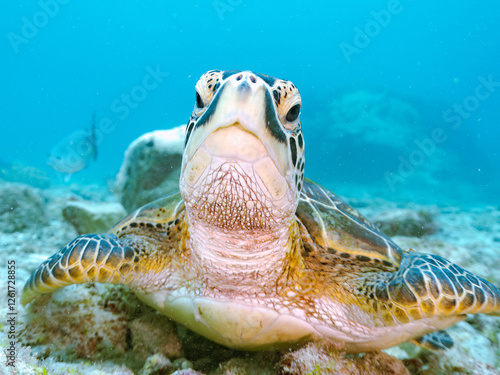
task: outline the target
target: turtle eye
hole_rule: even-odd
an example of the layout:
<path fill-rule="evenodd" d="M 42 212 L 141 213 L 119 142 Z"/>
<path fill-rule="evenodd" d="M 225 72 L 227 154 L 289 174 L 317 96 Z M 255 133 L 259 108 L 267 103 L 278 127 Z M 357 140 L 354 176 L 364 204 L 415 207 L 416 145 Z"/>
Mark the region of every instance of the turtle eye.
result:
<path fill-rule="evenodd" d="M 196 94 L 196 104 L 198 108 L 203 108 L 205 105 L 199 93 L 197 91 Z"/>
<path fill-rule="evenodd" d="M 301 106 L 300 104 L 296 104 L 291 108 L 290 109 L 285 117 L 288 122 L 294 122 L 298 117 L 300 113 Z"/>

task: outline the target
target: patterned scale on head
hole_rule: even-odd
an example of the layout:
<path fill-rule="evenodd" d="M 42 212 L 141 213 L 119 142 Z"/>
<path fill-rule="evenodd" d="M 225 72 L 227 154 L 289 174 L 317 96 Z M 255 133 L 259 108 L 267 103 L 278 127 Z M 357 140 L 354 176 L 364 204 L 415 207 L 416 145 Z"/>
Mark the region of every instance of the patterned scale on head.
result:
<path fill-rule="evenodd" d="M 196 104 L 187 125 L 179 192 L 153 202 L 139 209 L 121 221 L 106 234 L 91 234 L 80 236 L 40 265 L 27 282 L 21 300 L 25 305 L 38 295 L 69 285 L 93 281 L 127 285 L 147 304 L 205 337 L 232 348 L 251 350 L 292 346 L 321 337 L 335 341 L 341 351 L 358 352 L 386 348 L 408 340 L 430 349 L 445 349 L 453 344 L 443 329 L 465 318 L 465 314 L 484 313 L 496 315 L 500 314 L 500 292 L 494 285 L 438 256 L 402 250 L 355 210 L 332 193 L 304 177 L 304 143 L 300 120 L 301 96 L 293 83 L 249 71 L 212 71 L 204 74 L 196 85 Z"/>

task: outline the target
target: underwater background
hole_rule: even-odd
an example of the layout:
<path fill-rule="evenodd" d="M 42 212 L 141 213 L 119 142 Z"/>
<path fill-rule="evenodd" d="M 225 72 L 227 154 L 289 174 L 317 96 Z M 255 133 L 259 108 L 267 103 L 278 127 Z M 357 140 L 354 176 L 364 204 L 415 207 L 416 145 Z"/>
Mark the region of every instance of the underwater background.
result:
<path fill-rule="evenodd" d="M 7 290 L 7 261 L 16 262 L 15 324 L 7 324 L 10 306 L 5 295 L 0 301 L 0 374 L 171 374 L 302 374 L 323 373 L 440 375 L 445 374 L 500 374 L 500 318 L 475 314 L 447 330 L 456 345 L 447 351 L 434 352 L 406 343 L 379 352 L 348 356 L 311 344 L 292 352 L 240 352 L 225 348 L 196 335 L 140 302 L 127 287 L 92 283 L 70 286 L 36 299 L 26 307 L 19 304 L 22 287 L 37 266 L 81 233 L 103 233 L 135 208 L 177 188 L 183 133 L 179 125 L 187 123 L 195 102 L 195 83 L 208 69 L 249 70 L 292 81 L 299 88 L 302 98 L 301 121 L 305 139 L 305 175 L 338 194 L 402 247 L 440 255 L 500 287 L 500 3 L 493 1 L 472 2 L 391 0 L 340 2 L 218 0 L 173 2 L 157 1 L 36 0 L 5 3 L 0 14 L 0 203 L 0 290 Z M 15 330 L 15 368 L 7 366 L 10 328 Z M 171 129 L 143 137 L 146 132 Z"/>
<path fill-rule="evenodd" d="M 194 86 L 201 74 L 210 69 L 247 69 L 290 80 L 297 85 L 303 98 L 302 121 L 306 142 L 306 175 L 342 195 L 386 198 L 407 202 L 471 204 L 498 204 L 500 200 L 500 41 L 499 6 L 497 2 L 365 1 L 349 2 L 255 1 L 233 0 L 170 2 L 160 1 L 82 2 L 66 1 L 17 2 L 6 4 L 1 16 L 0 105 L 0 159 L 3 166 L 15 163 L 35 167 L 47 173 L 55 184 L 64 182 L 47 164 L 47 155 L 58 142 L 74 132 L 89 128 L 93 111 L 97 112 L 97 123 L 106 118 L 112 122 L 98 141 L 98 159 L 71 177 L 70 182 L 104 184 L 117 174 L 126 148 L 135 138 L 148 131 L 171 128 L 186 122 L 194 104 Z M 143 80 L 153 70 L 158 79 L 144 88 Z"/>

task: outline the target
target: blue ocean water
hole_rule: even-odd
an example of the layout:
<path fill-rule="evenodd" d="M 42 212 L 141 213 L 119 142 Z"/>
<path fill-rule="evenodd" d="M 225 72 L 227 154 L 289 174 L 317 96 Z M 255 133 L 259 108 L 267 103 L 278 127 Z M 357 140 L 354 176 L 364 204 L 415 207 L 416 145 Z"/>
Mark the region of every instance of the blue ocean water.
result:
<path fill-rule="evenodd" d="M 158 1 L 101 2 L 97 1 L 41 0 L 5 4 L 0 16 L 0 127 L 0 159 L 2 163 L 20 163 L 44 170 L 57 182 L 57 173 L 47 165 L 47 155 L 53 146 L 70 134 L 89 127 L 93 110 L 102 124 L 98 160 L 73 176 L 71 182 L 103 184 L 118 172 L 127 145 L 146 131 L 170 128 L 186 122 L 194 104 L 194 85 L 201 74 L 210 69 L 248 69 L 293 81 L 299 88 L 303 97 L 302 124 L 306 140 L 306 175 L 345 196 L 364 196 L 434 204 L 500 204 L 500 26 L 498 22 L 500 7 L 497 2 L 415 1 L 399 0 L 343 2 L 262 1 L 228 0 L 172 2 Z"/>

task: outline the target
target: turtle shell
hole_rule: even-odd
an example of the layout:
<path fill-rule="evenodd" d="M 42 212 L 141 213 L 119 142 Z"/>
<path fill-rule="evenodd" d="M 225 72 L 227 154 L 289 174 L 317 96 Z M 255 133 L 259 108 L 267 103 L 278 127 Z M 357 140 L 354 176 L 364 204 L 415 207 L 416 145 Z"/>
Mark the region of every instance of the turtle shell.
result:
<path fill-rule="evenodd" d="M 305 179 L 303 188 L 296 213 L 297 218 L 301 221 L 311 236 L 318 250 L 342 255 L 360 260 L 377 259 L 388 266 L 399 267 L 403 251 L 376 227 L 366 219 L 357 211 L 331 192 L 310 180 Z"/>
<path fill-rule="evenodd" d="M 141 229 L 154 229 L 159 231 L 178 223 L 185 208 L 180 192 L 177 192 L 158 199 L 136 210 L 113 226 L 108 232 L 120 236 L 126 233 L 141 231 Z"/>

